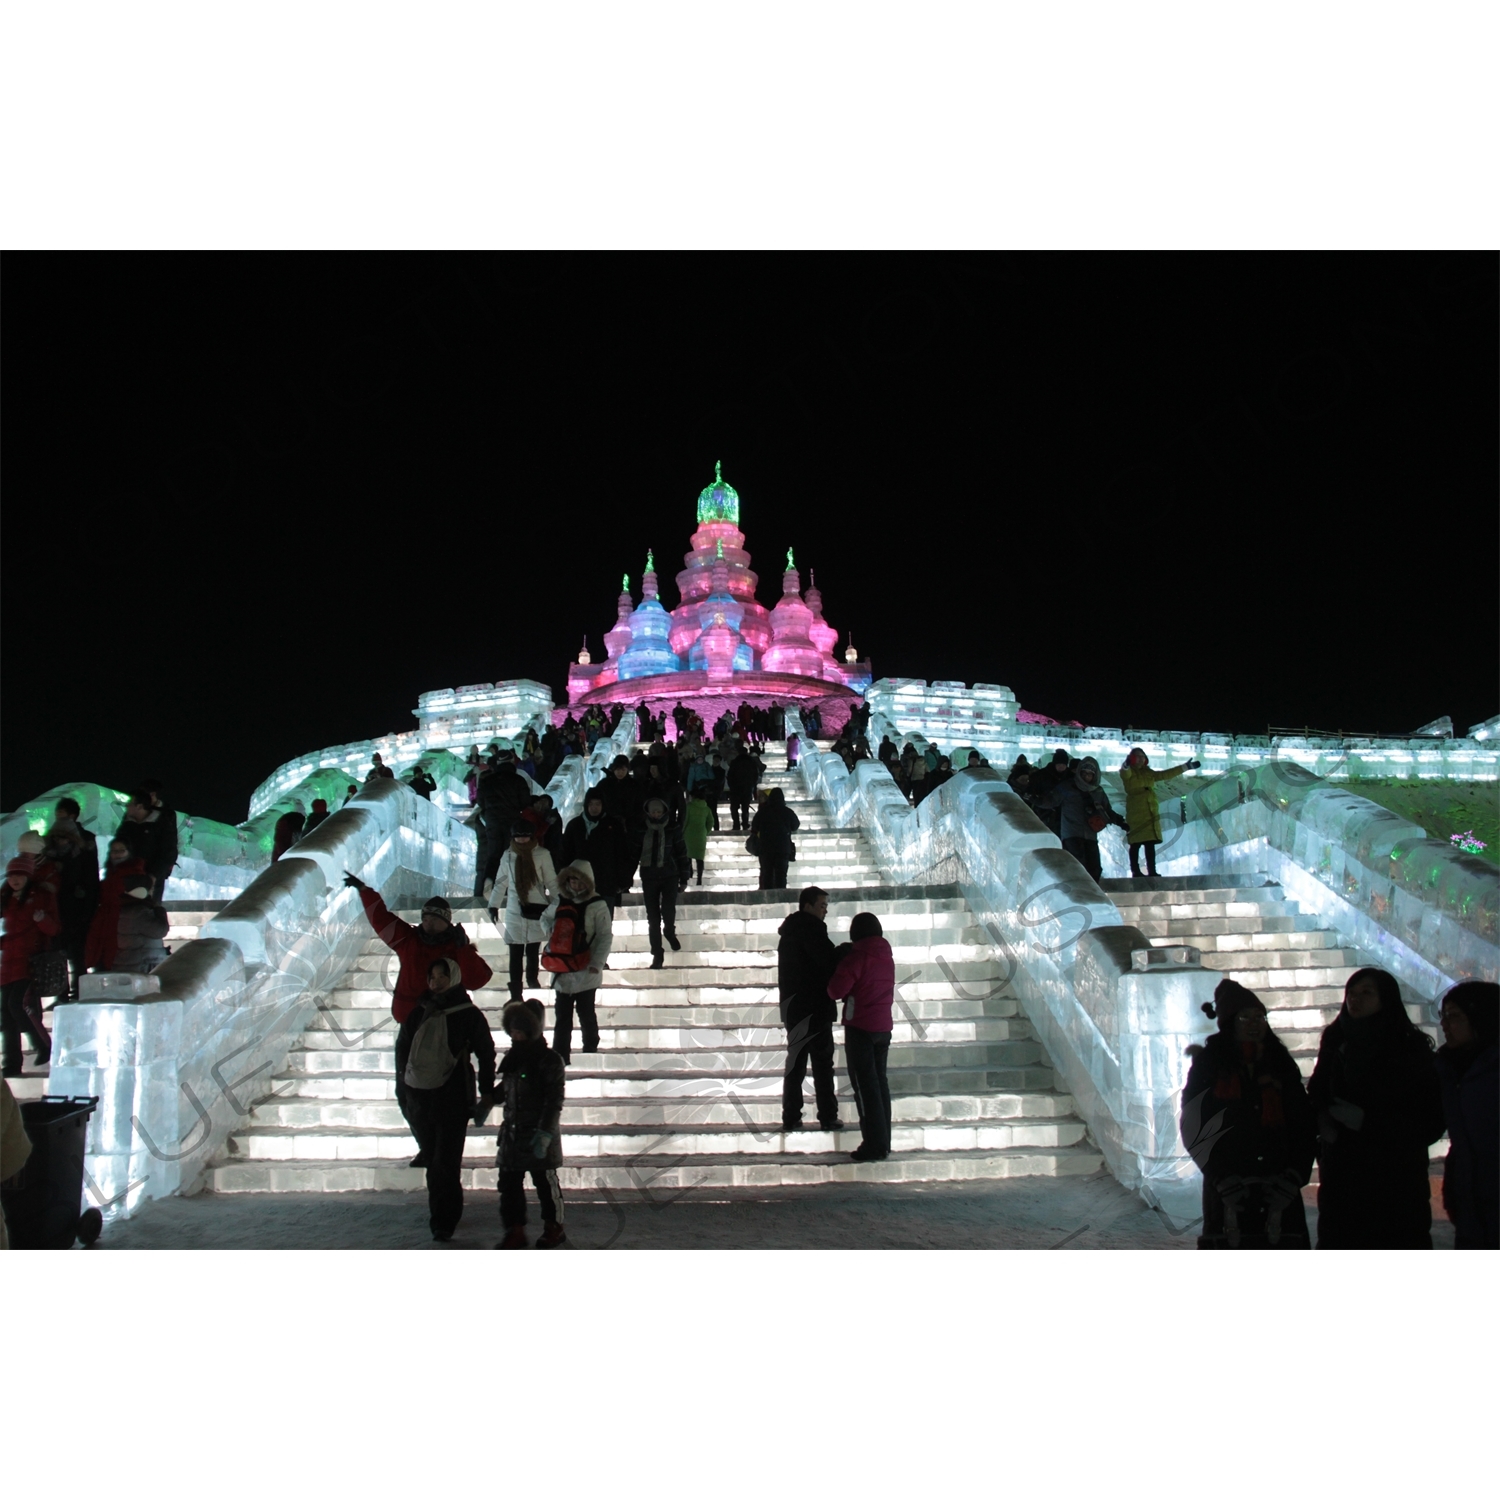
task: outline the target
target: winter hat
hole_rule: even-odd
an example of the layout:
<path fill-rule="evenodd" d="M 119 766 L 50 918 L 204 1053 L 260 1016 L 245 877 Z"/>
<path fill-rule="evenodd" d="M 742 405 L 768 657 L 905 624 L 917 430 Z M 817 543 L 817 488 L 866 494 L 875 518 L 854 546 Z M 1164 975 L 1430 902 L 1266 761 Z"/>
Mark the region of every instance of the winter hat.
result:
<path fill-rule="evenodd" d="M 536 834 L 536 829 L 533 823 L 524 819 L 517 819 L 511 826 L 511 834 L 512 838 L 522 837 L 535 838 Z"/>
<path fill-rule="evenodd" d="M 29 830 L 20 836 L 17 847 L 20 854 L 34 856 L 40 855 L 44 850 L 44 840 L 38 833 Z"/>
<path fill-rule="evenodd" d="M 1070 759 L 1069 753 L 1065 749 L 1059 748 L 1054 751 L 1052 759 L 1053 766 L 1056 766 L 1067 763 Z"/>
<path fill-rule="evenodd" d="M 542 1036 L 543 1026 L 542 1017 L 536 1012 L 541 1008 L 539 1002 L 512 1001 L 506 1005 L 502 1014 L 502 1029 L 516 1039 L 535 1040 Z"/>
<path fill-rule="evenodd" d="M 433 960 L 428 967 L 429 976 L 433 967 L 443 966 L 447 975 L 451 987 L 461 987 L 463 982 L 460 968 L 457 962 L 451 957 L 445 956 Z"/>
<path fill-rule="evenodd" d="M 558 880 L 559 886 L 570 873 L 578 875 L 587 883 L 589 895 L 593 894 L 595 889 L 594 877 L 591 862 L 585 859 L 574 860 L 571 865 L 558 872 Z"/>
<path fill-rule="evenodd" d="M 124 894 L 128 897 L 139 900 L 146 900 L 149 896 L 149 885 L 137 885 L 125 891 Z"/>
<path fill-rule="evenodd" d="M 440 896 L 435 896 L 428 899 L 421 910 L 424 916 L 430 913 L 441 917 L 445 920 L 451 922 L 452 918 L 451 906 L 447 900 Z"/>
<path fill-rule="evenodd" d="M 18 855 L 10 860 L 7 867 L 7 875 L 16 874 L 22 874 L 29 878 L 35 873 L 35 859 L 30 853 L 24 853 Z"/>
<path fill-rule="evenodd" d="M 651 797 L 645 803 L 643 809 L 648 819 L 657 820 L 665 818 L 668 811 L 668 804 L 662 799 L 658 797 Z M 659 809 L 653 813 L 652 808 Z"/>
<path fill-rule="evenodd" d="M 1211 1018 L 1216 1018 L 1219 1031 L 1226 1033 L 1230 1031 L 1239 1012 L 1248 1006 L 1252 1006 L 1264 1012 L 1265 1006 L 1254 992 L 1229 978 L 1220 981 L 1216 988 L 1214 1001 L 1203 1005 L 1202 1010 Z"/>

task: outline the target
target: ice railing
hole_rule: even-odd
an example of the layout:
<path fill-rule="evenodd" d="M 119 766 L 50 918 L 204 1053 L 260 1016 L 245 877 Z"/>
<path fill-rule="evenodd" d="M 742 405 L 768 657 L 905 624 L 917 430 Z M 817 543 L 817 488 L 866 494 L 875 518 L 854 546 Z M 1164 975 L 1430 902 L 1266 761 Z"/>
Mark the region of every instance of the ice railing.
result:
<path fill-rule="evenodd" d="M 634 713 L 626 712 L 622 716 L 619 724 L 610 736 L 600 738 L 587 759 L 581 756 L 568 756 L 562 763 L 545 788 L 563 825 L 582 812 L 585 794 L 588 788 L 602 780 L 614 758 L 622 753 L 628 756 L 637 739 L 638 723 Z"/>
<path fill-rule="evenodd" d="M 1307 733 L 1251 736 L 1176 730 L 1123 730 L 1117 727 L 1050 725 L 1022 721 L 1011 690 L 995 685 L 894 678 L 875 682 L 865 698 L 897 742 L 914 734 L 952 750 L 955 768 L 961 767 L 969 748 L 1008 766 L 1018 753 L 1033 761 L 1059 745 L 1073 756 L 1094 755 L 1106 769 L 1120 765 L 1131 746 L 1141 745 L 1159 766 L 1196 758 L 1212 773 L 1286 762 L 1331 780 L 1359 777 L 1437 778 L 1494 781 L 1500 778 L 1500 715 L 1470 727 L 1464 736 L 1416 735 L 1404 738 Z M 872 721 L 872 747 L 880 742 Z"/>
<path fill-rule="evenodd" d="M 1272 760 L 1268 764 L 1225 771 L 1208 762 L 1184 797 L 1162 796 L 1162 842 L 1156 853 L 1161 875 L 1259 873 L 1278 882 L 1303 910 L 1323 918 L 1349 943 L 1370 953 L 1429 1006 L 1452 984 L 1467 979 L 1496 980 L 1500 975 L 1500 875 L 1491 865 L 1427 835 L 1423 828 L 1292 761 Z M 1105 875 L 1122 876 L 1128 871 L 1123 835 L 1112 827 L 1099 838 Z M 887 732 L 899 747 L 910 741 L 920 752 L 928 746 L 921 734 L 900 733 L 888 719 L 872 713 L 869 735 L 875 744 Z M 1106 770 L 1101 781 L 1117 811 L 1126 810 L 1118 775 Z M 963 765 L 968 747 L 954 747 L 954 764 Z M 1177 760 L 1187 759 L 1193 747 L 1176 744 Z"/>
<path fill-rule="evenodd" d="M 110 976 L 138 991 L 118 999 L 81 1001 L 54 1009 L 54 1058 L 49 1086 L 54 1092 L 100 1097 L 87 1139 L 86 1196 L 110 1218 L 128 1215 L 146 1200 L 193 1188 L 228 1136 L 260 1098 L 318 1007 L 334 1018 L 325 998 L 370 937 L 358 892 L 342 883 L 346 869 L 384 893 L 467 895 L 473 888 L 477 842 L 472 832 L 398 781 L 382 780 L 369 785 L 220 911 L 197 940 L 184 944 L 149 976 Z M 344 1045 L 355 1048 L 367 1036 L 335 1030 Z"/>
<path fill-rule="evenodd" d="M 1187 1065 L 1186 1048 L 1211 1029 L 1200 1008 L 1211 996 L 1219 975 L 1200 967 L 1196 950 L 1187 947 L 1155 948 L 1140 931 L 1123 923 L 1118 910 L 1059 841 L 993 770 L 964 771 L 912 808 L 878 760 L 859 761 L 851 774 L 840 758 L 805 741 L 799 764 L 808 791 L 826 804 L 837 826 L 860 825 L 886 874 L 901 884 L 956 880 L 993 942 L 1004 973 L 996 992 L 1015 994 L 1111 1169 L 1121 1182 L 1185 1222 L 1198 1215 L 1201 1175 L 1180 1144 L 1177 1120 Z M 787 732 L 801 734 L 800 717 L 789 712 Z"/>

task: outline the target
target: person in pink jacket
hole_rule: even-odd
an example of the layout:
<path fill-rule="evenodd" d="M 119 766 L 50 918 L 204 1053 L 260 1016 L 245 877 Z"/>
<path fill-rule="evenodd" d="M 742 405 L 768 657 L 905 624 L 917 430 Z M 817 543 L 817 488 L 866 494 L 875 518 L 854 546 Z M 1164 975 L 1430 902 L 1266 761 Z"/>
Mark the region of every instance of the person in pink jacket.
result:
<path fill-rule="evenodd" d="M 883 1161 L 891 1150 L 891 1096 L 887 1076 L 887 1063 L 893 1025 L 892 1014 L 895 986 L 893 952 L 874 913 L 861 912 L 851 920 L 849 948 L 844 952 L 826 988 L 830 999 L 844 1001 L 843 1018 L 847 1069 L 855 1095 L 862 1136 L 862 1144 L 850 1155 L 853 1162 Z"/>

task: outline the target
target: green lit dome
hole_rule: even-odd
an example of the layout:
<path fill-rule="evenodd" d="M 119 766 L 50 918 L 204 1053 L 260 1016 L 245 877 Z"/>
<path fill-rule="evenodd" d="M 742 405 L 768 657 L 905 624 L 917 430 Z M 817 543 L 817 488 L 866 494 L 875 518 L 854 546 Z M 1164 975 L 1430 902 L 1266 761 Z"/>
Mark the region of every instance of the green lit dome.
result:
<path fill-rule="evenodd" d="M 707 522 L 725 522 L 737 526 L 739 519 L 739 497 L 734 488 L 722 479 L 721 461 L 716 461 L 716 478 L 713 484 L 704 488 L 699 494 L 697 508 L 697 519 L 700 524 Z"/>

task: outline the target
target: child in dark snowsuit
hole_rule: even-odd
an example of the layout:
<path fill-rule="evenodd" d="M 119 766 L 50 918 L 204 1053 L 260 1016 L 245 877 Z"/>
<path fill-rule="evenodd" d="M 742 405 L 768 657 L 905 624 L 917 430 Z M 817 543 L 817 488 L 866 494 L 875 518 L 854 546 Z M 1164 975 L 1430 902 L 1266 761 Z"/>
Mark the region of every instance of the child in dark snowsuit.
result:
<path fill-rule="evenodd" d="M 565 1242 L 562 1199 L 557 1172 L 563 1160 L 560 1138 L 560 1118 L 565 1092 L 565 1065 L 543 1038 L 544 1007 L 537 1000 L 510 1003 L 503 1012 L 502 1025 L 511 1039 L 511 1047 L 500 1062 L 498 1083 L 504 1110 L 497 1155 L 501 1220 L 506 1232 L 498 1248 L 513 1249 L 527 1247 L 525 1181 L 528 1171 L 539 1198 L 544 1229 L 536 1248 L 552 1248 Z"/>

